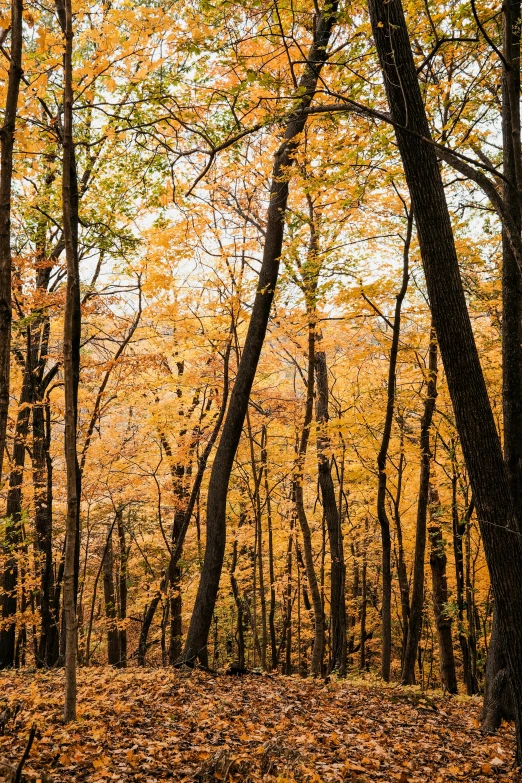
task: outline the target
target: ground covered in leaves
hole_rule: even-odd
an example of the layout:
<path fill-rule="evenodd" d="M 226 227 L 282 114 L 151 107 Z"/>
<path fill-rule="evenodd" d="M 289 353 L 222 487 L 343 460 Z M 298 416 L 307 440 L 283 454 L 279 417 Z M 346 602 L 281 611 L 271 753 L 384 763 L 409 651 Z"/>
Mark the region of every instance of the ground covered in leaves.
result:
<path fill-rule="evenodd" d="M 403 783 L 460 781 L 522 781 L 522 776 L 512 770 L 514 734 L 512 726 L 503 726 L 496 737 L 483 736 L 479 729 L 480 702 L 474 699 L 425 696 L 414 690 L 343 681 L 326 682 L 276 676 L 213 676 L 207 673 L 158 669 L 117 671 L 101 668 L 80 669 L 78 722 L 64 726 L 61 717 L 64 674 L 32 672 L 0 673 L 0 710 L 8 718 L 0 743 L 0 761 L 15 766 L 22 754 L 32 724 L 37 726 L 36 739 L 24 769 L 24 779 L 100 783 L 108 781 L 193 781 L 290 782 L 379 781 Z"/>

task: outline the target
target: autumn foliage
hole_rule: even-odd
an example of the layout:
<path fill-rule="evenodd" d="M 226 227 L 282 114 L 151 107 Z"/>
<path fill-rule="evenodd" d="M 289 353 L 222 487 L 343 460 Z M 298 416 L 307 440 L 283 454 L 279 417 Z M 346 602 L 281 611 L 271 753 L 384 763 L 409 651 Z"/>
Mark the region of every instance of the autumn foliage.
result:
<path fill-rule="evenodd" d="M 254 3 L 62 2 L 0 2 L 0 91 L 3 175 L 13 131 L 11 197 L 0 206 L 0 444 L 4 393 L 7 422 L 2 457 L 0 668 L 21 670 L 1 675 L 0 706 L 23 702 L 23 716 L 1 741 L 10 764 L 19 760 L 33 717 L 41 733 L 26 765 L 60 780 L 261 780 L 434 780 L 509 778 L 508 729 L 493 741 L 479 736 L 479 701 L 455 701 L 446 694 L 482 694 L 495 605 L 472 486 L 430 305 L 413 208 L 366 5 L 262 0 Z M 509 22 L 492 2 L 412 2 L 403 4 L 431 139 L 422 141 L 437 149 L 466 301 L 496 426 L 511 465 L 506 437 L 506 290 L 520 298 L 517 247 L 509 231 L 520 234 L 520 209 L 511 208 L 506 162 L 506 83 L 519 77 L 520 7 Z M 78 729 L 56 728 L 65 662 L 79 673 Z M 216 485 L 221 481 L 225 494 L 222 559 L 216 543 L 214 593 L 206 583 L 220 526 Z M 21 73 L 15 72 L 16 18 L 21 10 Z M 221 677 L 225 671 L 258 672 L 246 681 Z M 202 664 L 204 674 L 160 669 Z M 7 120 L 17 77 L 14 125 Z M 376 686 L 379 674 L 398 687 Z M 514 284 L 506 282 L 510 251 Z M 258 366 L 251 343 L 262 345 Z"/>

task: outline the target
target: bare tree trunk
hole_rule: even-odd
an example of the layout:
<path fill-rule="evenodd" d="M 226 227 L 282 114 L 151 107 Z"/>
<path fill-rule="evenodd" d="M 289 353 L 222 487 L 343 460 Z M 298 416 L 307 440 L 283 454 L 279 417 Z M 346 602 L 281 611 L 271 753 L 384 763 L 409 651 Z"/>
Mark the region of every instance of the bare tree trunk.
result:
<path fill-rule="evenodd" d="M 324 514 L 327 525 L 330 549 L 331 569 L 331 598 L 330 602 L 332 642 L 331 647 L 331 670 L 335 670 L 343 677 L 346 673 L 347 638 L 345 591 L 346 570 L 344 557 L 343 538 L 339 511 L 337 507 L 330 460 L 328 455 L 331 450 L 331 442 L 327 429 L 329 417 L 329 392 L 326 356 L 325 351 L 316 351 L 315 356 L 315 367 L 317 386 L 316 419 L 318 427 L 317 442 L 319 483 L 322 497 Z"/>
<path fill-rule="evenodd" d="M 267 514 L 268 540 L 269 573 L 270 585 L 270 600 L 268 620 L 270 633 L 271 655 L 271 666 L 274 671 L 278 666 L 278 655 L 275 624 L 276 599 L 273 542 L 272 515 L 270 489 L 269 491 L 267 448 L 267 443 L 268 437 L 266 424 L 263 424 L 262 435 L 262 448 L 261 459 L 264 466 L 264 477 L 265 499 Z"/>
<path fill-rule="evenodd" d="M 403 256 L 403 271 L 401 288 L 396 298 L 388 372 L 387 389 L 387 401 L 385 419 L 380 449 L 377 457 L 378 477 L 377 514 L 381 530 L 382 552 L 382 569 L 383 591 L 381 613 L 382 637 L 381 670 L 381 676 L 387 683 L 390 677 L 392 646 L 391 607 L 392 577 L 391 570 L 391 543 L 390 524 L 386 508 L 387 480 L 387 459 L 395 407 L 396 371 L 400 332 L 402 303 L 406 294 L 409 275 L 409 252 L 413 222 L 413 215 L 411 211 L 408 216 L 408 224 Z"/>
<path fill-rule="evenodd" d="M 28 328 L 26 337 L 27 349 L 19 407 L 15 428 L 12 461 L 7 498 L 5 536 L 4 545 L 9 554 L 5 562 L 3 578 L 2 627 L 0 634 L 0 668 L 12 667 L 15 663 L 16 620 L 17 608 L 17 591 L 19 572 L 18 560 L 22 541 L 22 486 L 31 402 L 33 398 L 33 389 L 31 368 L 30 329 Z"/>
<path fill-rule="evenodd" d="M 119 544 L 119 591 L 118 616 L 120 625 L 119 628 L 119 645 L 120 657 L 119 664 L 120 668 L 126 668 L 127 664 L 127 631 L 125 626 L 125 622 L 127 617 L 127 599 L 128 587 L 127 588 L 129 550 L 126 543 L 125 528 L 123 522 L 123 511 L 119 508 L 116 513 L 116 519 Z"/>
<path fill-rule="evenodd" d="M 78 577 L 79 535 L 78 529 L 81 483 L 77 452 L 77 408 L 80 362 L 81 316 L 78 246 L 78 191 L 73 133 L 73 110 L 72 53 L 73 37 L 71 0 L 56 0 L 56 7 L 65 41 L 64 64 L 63 125 L 63 164 L 62 179 L 63 225 L 67 266 L 67 281 L 63 344 L 65 400 L 65 456 L 67 479 L 67 507 L 63 586 L 66 639 L 65 660 L 65 694 L 64 717 L 65 722 L 76 720 L 76 676 L 77 642 L 76 591 Z"/>
<path fill-rule="evenodd" d="M 459 513 L 457 494 L 457 484 L 458 480 L 456 459 L 453 453 L 452 458 L 452 513 L 453 543 L 455 567 L 459 643 L 461 648 L 463 663 L 463 674 L 467 695 L 473 695 L 479 690 L 473 676 L 470 651 L 471 647 L 469 636 L 465 631 L 464 607 L 465 603 L 465 585 L 463 547 L 463 540 L 473 509 L 471 505 L 461 520 Z M 456 445 L 455 440 L 452 447 L 454 452 Z"/>
<path fill-rule="evenodd" d="M 446 555 L 440 520 L 441 511 L 438 493 L 434 486 L 430 484 L 430 524 L 428 529 L 430 545 L 430 561 L 432 581 L 433 607 L 437 631 L 440 663 L 440 672 L 443 689 L 452 694 L 456 694 L 458 690 L 453 648 L 452 629 L 452 619 L 447 609 L 448 599 L 448 591 L 446 571 Z"/>
<path fill-rule="evenodd" d="M 314 562 L 311 534 L 304 503 L 303 487 L 304 477 L 304 464 L 306 456 L 313 414 L 314 388 L 315 340 L 315 322 L 311 321 L 308 328 L 308 362 L 305 413 L 299 444 L 293 483 L 294 500 L 303 540 L 303 550 L 306 573 L 311 595 L 314 614 L 314 641 L 311 662 L 311 672 L 313 676 L 320 676 L 322 672 L 325 639 L 324 632 L 324 614 L 321 593 L 318 583 Z"/>
<path fill-rule="evenodd" d="M 437 346 L 435 333 L 432 327 L 430 337 L 427 391 L 421 423 L 420 445 L 421 451 L 421 464 L 417 513 L 415 553 L 414 554 L 414 572 L 407 641 L 402 670 L 402 685 L 415 684 L 415 665 L 421 633 L 424 601 L 424 564 L 426 540 L 427 514 L 429 495 L 429 486 L 432 452 L 431 454 L 430 431 L 436 402 L 437 390 Z"/>
<path fill-rule="evenodd" d="M 504 455 L 512 499 L 516 508 L 522 508 L 522 297 L 520 272 L 505 227 L 502 233 L 502 255 L 503 259 L 502 280 L 502 348 Z M 520 107 L 521 84 L 520 75 L 520 44 L 521 0 L 509 0 L 503 6 L 504 56 L 510 67 L 503 69 L 502 94 L 503 171 L 506 179 L 503 183 L 503 199 L 519 238 L 522 224 L 520 202 L 522 185 L 520 168 L 521 148 Z M 487 660 L 483 715 L 483 730 L 490 732 L 496 731 L 503 718 L 513 719 L 513 705 L 506 668 L 506 658 L 502 650 L 495 611 Z"/>
<path fill-rule="evenodd" d="M 255 529 L 254 574 L 254 601 L 256 597 L 256 568 L 259 579 L 259 590 L 261 617 L 260 662 L 263 670 L 267 669 L 266 657 L 268 640 L 266 602 L 263 554 L 263 542 L 262 519 L 260 488 L 263 477 L 263 472 L 266 468 L 266 464 L 263 460 L 263 448 L 261 448 L 261 463 L 258 469 L 256 465 L 254 446 L 254 439 L 248 410 L 246 416 L 252 474 L 254 483 L 253 498 L 253 505 Z"/>
<path fill-rule="evenodd" d="M 400 509 L 400 503 L 402 491 L 402 484 L 405 461 L 404 452 L 404 423 L 402 413 L 397 416 L 400 432 L 400 448 L 401 450 L 397 472 L 397 488 L 393 504 L 393 512 L 396 531 L 397 549 L 397 572 L 399 584 L 401 604 L 402 626 L 401 669 L 403 664 L 407 641 L 410 611 L 410 594 L 409 583 L 404 552 L 402 529 L 402 523 Z"/>
<path fill-rule="evenodd" d="M 292 632 L 292 578 L 293 556 L 294 520 L 292 517 L 291 524 L 291 528 L 288 540 L 286 564 L 286 571 L 287 583 L 285 593 L 285 614 L 283 628 L 283 632 L 282 647 L 285 653 L 285 658 L 283 666 L 283 674 L 289 676 L 292 672 L 291 660 Z"/>
<path fill-rule="evenodd" d="M 431 138 L 402 7 L 400 0 L 369 0 L 372 28 L 382 69 L 392 119 L 416 218 L 417 230 L 432 313 L 460 438 L 474 497 L 498 615 L 500 635 L 505 653 L 514 696 L 518 764 L 522 764 L 522 594 L 519 588 L 522 568 L 522 543 L 518 534 L 520 524 L 512 503 L 502 452 L 467 309 L 444 188 L 435 150 L 424 140 Z"/>
<path fill-rule="evenodd" d="M 239 670 L 245 670 L 245 651 L 243 605 L 242 599 L 239 594 L 239 590 L 235 573 L 237 564 L 237 559 L 238 555 L 237 548 L 237 538 L 235 538 L 233 543 L 232 556 L 230 570 L 230 578 L 233 595 L 237 610 L 237 621 L 236 636 L 238 657 L 237 660 L 237 666 Z M 239 526 L 241 526 L 241 520 Z"/>
<path fill-rule="evenodd" d="M 366 547 L 363 547 L 362 564 L 362 573 L 361 577 L 362 581 L 361 607 L 360 626 L 360 651 L 359 666 L 360 670 L 364 670 L 366 667 L 366 628 L 367 606 L 367 568 Z"/>
<path fill-rule="evenodd" d="M 108 664 L 114 666 L 118 666 L 120 661 L 119 640 L 117 621 L 116 593 L 115 589 L 113 563 L 113 553 L 112 534 L 113 524 L 111 524 L 109 530 L 103 563 L 103 581 L 104 593 L 105 613 L 107 625 L 107 642 Z"/>
<path fill-rule="evenodd" d="M 11 251 L 11 203 L 14 141 L 20 82 L 22 77 L 22 57 L 23 37 L 22 32 L 23 0 L 12 0 L 10 29 L 11 33 L 10 65 L 8 76 L 7 91 L 4 114 L 4 122 L 0 136 L 0 482 L 2 478 L 3 457 L 5 451 L 9 401 L 10 372 L 11 322 L 12 318 L 11 297 L 12 258 Z M 2 34 L 2 44 L 8 32 L 8 28 Z"/>
<path fill-rule="evenodd" d="M 205 663 L 207 640 L 215 605 L 224 558 L 226 538 L 226 509 L 229 480 L 247 409 L 251 390 L 266 332 L 279 270 L 289 186 L 289 174 L 307 117 L 306 111 L 314 96 L 321 70 L 327 59 L 327 50 L 338 7 L 334 0 L 316 18 L 314 38 L 300 82 L 296 108 L 287 123 L 283 143 L 276 154 L 273 169 L 264 250 L 257 291 L 243 351 L 239 365 L 228 411 L 210 478 L 207 505 L 207 542 L 199 586 L 183 655 L 185 661 L 192 662 L 198 659 Z"/>

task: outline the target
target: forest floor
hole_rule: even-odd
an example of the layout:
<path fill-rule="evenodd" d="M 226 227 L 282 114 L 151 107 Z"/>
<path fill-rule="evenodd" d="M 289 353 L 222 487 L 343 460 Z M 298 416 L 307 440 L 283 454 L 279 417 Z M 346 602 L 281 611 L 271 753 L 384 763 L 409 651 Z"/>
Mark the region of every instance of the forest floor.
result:
<path fill-rule="evenodd" d="M 386 783 L 445 783 L 451 781 L 522 781 L 522 775 L 513 771 L 514 727 L 504 725 L 496 736 L 483 736 L 479 729 L 480 703 L 478 699 L 436 696 L 410 689 L 347 681 L 324 681 L 277 676 L 213 676 L 208 673 L 155 669 L 115 671 L 107 668 L 91 668 L 78 671 L 78 721 L 66 726 L 62 723 L 63 672 L 0 672 L 0 711 L 19 705 L 18 714 L 6 722 L 4 734 L 0 738 L 0 762 L 15 766 L 21 758 L 31 726 L 37 725 L 37 734 L 23 773 L 25 781 L 82 782 L 133 781 L 149 783 L 164 781 L 292 782 L 379 781 Z M 0 766 L 0 780 L 6 778 Z"/>

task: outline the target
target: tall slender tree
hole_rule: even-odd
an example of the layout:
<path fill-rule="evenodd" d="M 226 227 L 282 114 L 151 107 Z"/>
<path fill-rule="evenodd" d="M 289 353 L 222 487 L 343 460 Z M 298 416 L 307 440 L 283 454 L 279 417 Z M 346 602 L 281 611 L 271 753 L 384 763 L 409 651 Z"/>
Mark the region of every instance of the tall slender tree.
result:
<path fill-rule="evenodd" d="M 203 566 L 194 608 L 182 658 L 187 662 L 207 661 L 207 641 L 215 605 L 223 563 L 226 539 L 226 506 L 230 476 L 245 418 L 251 390 L 266 332 L 279 271 L 289 187 L 289 174 L 307 118 L 307 110 L 315 94 L 321 71 L 328 58 L 328 47 L 337 12 L 337 3 L 328 0 L 315 21 L 313 42 L 308 53 L 296 96 L 296 106 L 286 125 L 283 141 L 276 154 L 273 166 L 262 263 L 251 318 L 226 417 L 210 478 L 207 501 L 207 541 Z"/>
<path fill-rule="evenodd" d="M 62 148 L 62 194 L 63 228 L 67 269 L 67 279 L 63 345 L 64 384 L 65 390 L 65 456 L 67 483 L 66 539 L 64 561 L 63 591 L 66 643 L 65 654 L 65 691 L 64 718 L 66 722 L 76 719 L 76 677 L 77 643 L 76 588 L 78 578 L 77 557 L 78 549 L 81 482 L 77 451 L 78 394 L 80 367 L 81 312 L 78 242 L 79 216 L 79 199 L 75 149 L 73 131 L 73 105 L 74 101 L 72 56 L 73 50 L 73 14 L 70 0 L 56 0 L 56 9 L 64 39 L 63 70 L 64 74 Z"/>
<path fill-rule="evenodd" d="M 15 130 L 20 84 L 22 76 L 23 20 L 23 0 L 13 0 L 11 7 L 11 47 L 6 99 L 4 114 L 4 122 L 0 134 L 0 483 L 2 479 L 3 460 L 6 444 L 10 380 L 10 361 L 12 308 L 11 303 L 12 256 L 11 245 L 11 203 Z M 2 605 L 2 618 L 12 616 L 13 601 L 16 606 L 16 554 L 14 550 L 18 541 L 19 520 L 13 520 L 7 526 L 4 544 L 5 550 L 14 556 L 8 558 L 3 580 L 4 598 Z M 14 664 L 14 641 L 15 627 L 11 621 L 0 633 L 0 669 Z"/>
<path fill-rule="evenodd" d="M 508 233 L 504 227 L 502 233 L 502 354 L 504 455 L 509 484 L 514 505 L 520 509 L 522 502 L 522 395 L 522 302 L 521 275 Z M 521 89 L 520 67 L 521 23 L 521 0 L 508 0 L 503 6 L 502 136 L 503 140 L 503 200 L 519 239 L 522 225 L 521 211 L 522 205 L 520 101 Z M 512 699 L 506 669 L 506 657 L 504 653 L 495 615 L 487 659 L 483 715 L 483 730 L 495 732 L 503 718 L 511 719 L 513 715 Z M 519 529 L 522 533 L 522 522 Z"/>
<path fill-rule="evenodd" d="M 410 209 L 408 216 L 407 231 L 404 244 L 402 277 L 401 286 L 396 298 L 388 369 L 386 410 L 380 448 L 377 457 L 378 477 L 377 514 L 381 531 L 383 592 L 381 614 L 382 640 L 381 665 L 381 675 L 385 681 L 389 681 L 390 677 L 392 650 L 392 631 L 391 608 L 392 582 L 391 559 L 391 536 L 390 523 L 386 507 L 387 483 L 387 465 L 389 445 L 392 431 L 396 392 L 396 373 L 400 334 L 402 305 L 407 291 L 409 276 L 409 255 L 413 224 L 413 215 Z"/>
<path fill-rule="evenodd" d="M 472 487 L 498 614 L 499 628 L 506 656 L 514 696 L 517 745 L 517 763 L 522 763 L 522 594 L 518 588 L 522 566 L 522 543 L 518 533 L 518 519 L 512 503 L 503 457 L 467 308 L 449 212 L 436 152 L 430 141 L 431 137 L 401 0 L 369 0 L 371 23 L 384 80 L 392 120 L 412 200 L 431 309 L 459 433 Z"/>
<path fill-rule="evenodd" d="M 421 634 L 424 603 L 424 587 L 425 577 L 424 568 L 426 541 L 427 519 L 429 496 L 429 486 L 432 454 L 430 440 L 430 430 L 436 403 L 437 389 L 437 346 L 435 333 L 432 327 L 430 335 L 427 388 L 421 425 L 420 440 L 421 462 L 417 511 L 413 577 L 413 582 L 407 640 L 403 662 L 402 679 L 403 684 L 415 684 L 415 667 Z"/>
<path fill-rule="evenodd" d="M 6 446 L 6 436 L 9 401 L 10 371 L 11 324 L 12 317 L 11 296 L 12 258 L 11 243 L 11 203 L 14 147 L 16 120 L 22 69 L 23 29 L 23 0 L 12 0 L 11 9 L 11 39 L 10 60 L 4 116 L 4 121 L 0 134 L 0 482 L 2 475 L 3 458 Z M 2 36 L 4 40 L 10 28 L 6 27 Z"/>

